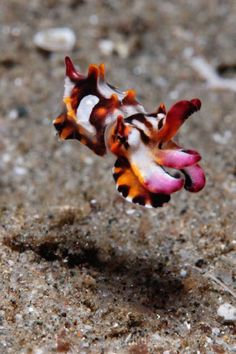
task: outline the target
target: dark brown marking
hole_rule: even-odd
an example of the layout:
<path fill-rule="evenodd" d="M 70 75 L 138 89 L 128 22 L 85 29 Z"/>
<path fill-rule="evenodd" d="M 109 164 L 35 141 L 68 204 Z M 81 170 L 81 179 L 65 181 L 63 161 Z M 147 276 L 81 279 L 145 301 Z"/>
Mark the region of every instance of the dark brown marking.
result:
<path fill-rule="evenodd" d="M 132 200 L 133 203 L 141 205 L 145 205 L 146 203 L 145 197 L 141 195 L 137 195 L 139 196 L 134 197 Z"/>
<path fill-rule="evenodd" d="M 189 190 L 192 186 L 192 180 L 188 174 L 183 170 L 180 171 L 184 174 L 185 178 L 184 188 L 187 190 Z"/>
<path fill-rule="evenodd" d="M 170 199 L 170 195 L 160 194 L 150 193 L 150 197 L 151 205 L 155 208 L 163 206 L 163 204 L 168 202 Z"/>
<path fill-rule="evenodd" d="M 164 126 L 163 125 L 164 118 L 163 118 L 159 120 L 158 125 L 158 129 L 160 129 Z"/>
<path fill-rule="evenodd" d="M 150 138 L 140 129 L 138 129 L 140 133 L 141 138 L 144 144 L 148 144 L 150 140 Z"/>
<path fill-rule="evenodd" d="M 54 125 L 55 129 L 59 132 L 63 129 L 63 125 L 64 121 L 63 123 L 54 123 Z"/>
<path fill-rule="evenodd" d="M 63 112 L 54 120 L 53 124 L 56 130 L 60 132 L 63 128 L 65 126 L 65 122 L 67 118 L 67 113 L 65 112 Z"/>
<path fill-rule="evenodd" d="M 114 166 L 118 168 L 120 167 L 122 168 L 126 167 L 124 168 L 129 168 L 130 166 L 130 165 L 127 159 L 125 158 L 118 158 L 116 161 Z"/>
<path fill-rule="evenodd" d="M 115 181 L 116 182 L 123 173 L 123 171 L 119 171 L 121 172 L 117 172 L 113 174 L 113 177 Z"/>
<path fill-rule="evenodd" d="M 132 124 L 133 120 L 135 120 L 139 121 L 139 122 L 144 124 L 147 128 L 151 129 L 152 128 L 152 124 L 149 122 L 147 120 L 145 115 L 141 113 L 137 113 L 137 114 L 132 115 L 126 118 L 125 117 L 125 122 Z"/>
<path fill-rule="evenodd" d="M 127 142 L 127 138 L 124 136 L 117 135 L 117 139 L 119 140 L 121 144 L 125 145 Z"/>
<path fill-rule="evenodd" d="M 130 186 L 123 184 L 125 185 L 120 185 L 118 188 L 118 190 L 123 196 L 125 198 L 127 197 L 130 189 Z"/>
<path fill-rule="evenodd" d="M 65 140 L 74 139 L 81 140 L 81 136 L 76 132 L 74 131 L 66 137 Z"/>

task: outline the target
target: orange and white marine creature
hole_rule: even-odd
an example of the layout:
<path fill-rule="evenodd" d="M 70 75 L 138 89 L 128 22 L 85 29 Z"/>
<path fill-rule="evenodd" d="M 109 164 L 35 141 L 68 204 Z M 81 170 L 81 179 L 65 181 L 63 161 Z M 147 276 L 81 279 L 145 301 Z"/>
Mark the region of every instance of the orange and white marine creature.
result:
<path fill-rule="evenodd" d="M 147 207 L 159 207 L 170 200 L 170 195 L 184 187 L 189 192 L 198 192 L 205 186 L 205 175 L 198 163 L 201 158 L 198 152 L 180 147 L 177 143 L 172 140 L 181 126 L 190 115 L 200 109 L 201 103 L 199 99 L 185 100 L 177 102 L 167 112 L 163 103 L 154 113 L 147 113 L 141 104 L 136 100 L 136 96 L 133 90 L 122 92 L 105 81 L 105 72 L 104 65 L 90 65 L 87 76 L 80 73 L 76 70 L 70 58 L 65 57 L 66 70 L 65 87 L 63 100 L 64 104 L 64 111 L 54 121 L 54 125 L 61 139 L 77 139 L 98 155 L 102 156 L 109 152 L 116 156 L 113 172 L 113 176 L 119 193 L 128 201 Z M 171 169 L 177 169 L 179 173 L 171 173 Z"/>

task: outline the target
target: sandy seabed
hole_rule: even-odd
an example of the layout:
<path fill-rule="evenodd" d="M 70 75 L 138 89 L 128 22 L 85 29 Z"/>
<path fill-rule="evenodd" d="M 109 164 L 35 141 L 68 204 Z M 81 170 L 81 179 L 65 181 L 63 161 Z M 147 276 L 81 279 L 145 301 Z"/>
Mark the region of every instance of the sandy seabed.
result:
<path fill-rule="evenodd" d="M 60 352 L 77 353 L 124 353 L 135 354 L 158 353 L 172 354 L 179 353 L 234 353 L 236 328 L 233 322 L 226 322 L 216 314 L 219 306 L 224 303 L 235 305 L 236 254 L 235 221 L 236 195 L 235 91 L 211 88 L 192 65 L 193 57 L 203 57 L 223 78 L 235 80 L 236 1 L 136 1 L 36 0 L 3 0 L 0 4 L 0 152 L 0 345 L 0 353 L 40 354 Z M 51 122 L 60 111 L 63 89 L 65 54 L 69 54 L 84 73 L 90 63 L 105 63 L 108 81 L 122 89 L 136 88 L 140 100 L 150 112 L 164 101 L 169 108 L 176 100 L 200 97 L 203 108 L 186 122 L 178 138 L 184 147 L 198 150 L 203 157 L 202 165 L 206 172 L 207 184 L 204 190 L 194 195 L 183 191 L 173 196 L 170 204 L 160 209 L 147 210 L 127 203 L 116 194 L 111 172 L 113 160 L 99 158 L 76 141 L 59 142 Z M 75 30 L 77 41 L 72 53 L 48 53 L 37 50 L 32 38 L 40 29 L 67 26 Z"/>

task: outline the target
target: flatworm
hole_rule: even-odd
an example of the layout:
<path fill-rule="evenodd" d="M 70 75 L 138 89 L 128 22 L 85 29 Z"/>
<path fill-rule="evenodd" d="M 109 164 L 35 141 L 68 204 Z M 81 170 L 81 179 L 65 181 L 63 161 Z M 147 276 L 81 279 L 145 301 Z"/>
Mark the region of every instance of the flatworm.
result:
<path fill-rule="evenodd" d="M 76 139 L 93 151 L 96 155 L 103 156 L 109 152 L 117 157 L 113 170 L 113 175 L 117 189 L 121 196 L 130 202 L 147 207 L 160 207 L 169 201 L 171 194 L 183 188 L 191 192 L 198 192 L 205 186 L 205 175 L 198 163 L 201 157 L 197 151 L 181 148 L 173 139 L 184 122 L 195 112 L 199 111 L 202 103 L 196 98 L 189 101 L 183 100 L 176 103 L 167 111 L 163 103 L 154 113 L 147 113 L 144 108 L 137 100 L 135 90 L 120 91 L 105 81 L 105 70 L 104 65 L 89 65 L 88 74 L 84 75 L 77 71 L 69 57 L 65 57 L 66 71 L 64 98 L 64 110 L 53 122 L 56 129 L 61 139 Z M 179 173 L 170 173 L 168 169 L 177 169 Z"/>

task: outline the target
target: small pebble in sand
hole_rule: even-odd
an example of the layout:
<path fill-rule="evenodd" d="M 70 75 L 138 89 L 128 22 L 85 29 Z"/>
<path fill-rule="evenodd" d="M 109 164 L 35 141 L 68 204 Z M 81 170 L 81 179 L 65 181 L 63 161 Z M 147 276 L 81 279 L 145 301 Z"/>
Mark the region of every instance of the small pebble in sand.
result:
<path fill-rule="evenodd" d="M 18 117 L 18 113 L 17 109 L 13 109 L 11 110 L 10 110 L 8 114 L 8 118 L 11 120 L 16 120 Z"/>
<path fill-rule="evenodd" d="M 15 166 L 14 171 L 13 169 L 14 175 L 20 176 L 23 176 L 27 174 L 28 170 L 26 168 L 19 166 Z"/>
<path fill-rule="evenodd" d="M 236 320 L 236 307 L 235 307 L 228 303 L 223 303 L 225 304 L 220 305 L 217 311 L 218 316 L 222 317 L 223 318 L 225 322 L 235 322 Z"/>
<path fill-rule="evenodd" d="M 29 114 L 28 113 L 27 109 L 23 106 L 18 106 L 18 107 L 13 109 L 9 111 L 8 116 L 9 119 L 11 120 L 15 120 L 19 118 L 25 117 Z"/>
<path fill-rule="evenodd" d="M 223 134 L 218 133 L 214 133 L 212 136 L 214 141 L 217 143 L 224 145 L 228 144 L 231 138 L 232 138 L 232 135 L 231 131 L 227 130 L 222 133 Z"/>
<path fill-rule="evenodd" d="M 114 42 L 112 40 L 108 39 L 103 39 L 99 41 L 98 45 L 100 50 L 102 54 L 107 56 L 111 55 L 114 49 Z"/>
<path fill-rule="evenodd" d="M 65 27 L 60 27 L 62 28 L 52 28 L 41 31 L 36 33 L 33 39 L 34 43 L 37 47 L 46 51 L 53 52 L 65 52 L 70 51 L 74 48 L 76 40 L 76 37 L 74 32 L 69 28 Z"/>
<path fill-rule="evenodd" d="M 213 327 L 212 330 L 212 335 L 219 336 L 220 334 L 220 329 L 216 327 Z"/>
<path fill-rule="evenodd" d="M 92 25 L 97 25 L 99 23 L 99 19 L 97 15 L 95 14 L 93 14 L 89 16 L 89 23 Z"/>
<path fill-rule="evenodd" d="M 180 276 L 182 277 L 186 277 L 187 273 L 188 272 L 184 269 L 181 269 L 180 272 Z"/>
<path fill-rule="evenodd" d="M 128 209 L 127 211 L 126 209 L 126 214 L 129 215 L 133 215 L 135 213 L 135 209 Z"/>

